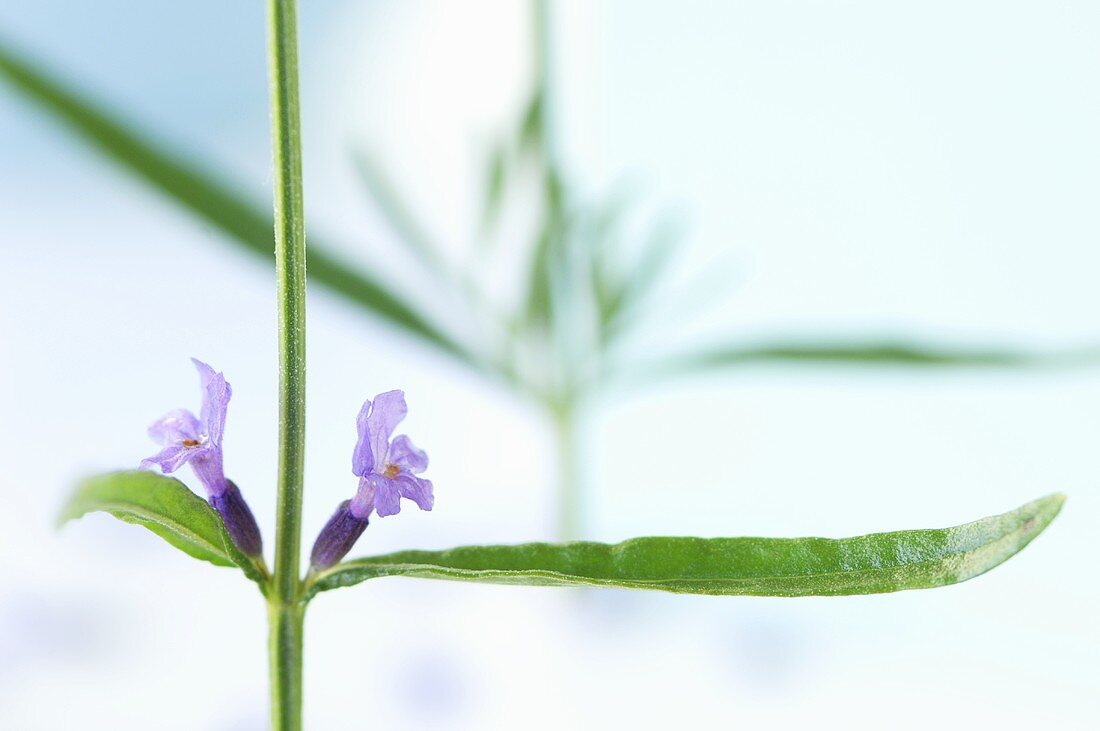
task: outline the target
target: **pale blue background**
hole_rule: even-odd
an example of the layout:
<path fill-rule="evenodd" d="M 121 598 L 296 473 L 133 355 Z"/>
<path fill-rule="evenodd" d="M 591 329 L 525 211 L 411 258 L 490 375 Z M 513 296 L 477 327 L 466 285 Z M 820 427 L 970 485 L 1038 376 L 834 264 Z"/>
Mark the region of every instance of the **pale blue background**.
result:
<path fill-rule="evenodd" d="M 1058 489 L 1071 495 L 1063 516 L 1030 549 L 987 577 L 940 591 L 845 599 L 766 600 L 556 592 L 389 580 L 322 597 L 308 616 L 307 727 L 316 729 L 625 727 L 1096 728 L 1100 605 L 1096 566 L 1100 373 L 810 371 L 779 367 L 702 378 L 607 398 L 592 441 L 596 539 L 642 533 L 834 535 L 962 522 Z M 951 340 L 1048 347 L 1100 342 L 1100 218 L 1100 88 L 1096 83 L 1100 9 L 1093 3 L 621 2 L 556 4 L 563 153 L 590 192 L 630 180 L 650 209 L 676 211 L 690 228 L 668 292 L 703 273 L 719 304 L 702 315 L 665 315 L 655 342 L 695 342 L 712 333 L 899 332 Z M 94 516 L 55 534 L 50 521 L 73 480 L 88 472 L 133 464 L 150 450 L 143 427 L 166 409 L 198 403 L 190 354 L 223 368 L 234 385 L 226 460 L 271 538 L 275 432 L 274 303 L 271 273 L 221 244 L 214 234 L 60 134 L 52 123 L 0 86 L 0 343 L 4 358 L 0 392 L 0 727 L 16 729 L 261 729 L 266 715 L 263 605 L 235 575 L 188 560 L 137 529 Z M 356 185 L 345 155 L 355 142 L 374 146 L 456 254 L 474 231 L 478 160 L 513 118 L 529 71 L 524 5 L 508 2 L 304 3 L 301 21 L 309 220 L 347 243 L 347 253 L 405 283 L 408 276 Z M 311 296 L 307 541 L 355 483 L 347 468 L 354 414 L 363 397 L 396 386 L 409 392 L 408 431 L 432 453 L 437 509 L 376 522 L 358 551 L 551 537 L 553 460 L 537 412 L 316 290 Z M 263 196 L 270 188 L 262 3 L 1 2 L 0 30 L 170 139 L 224 165 Z"/>

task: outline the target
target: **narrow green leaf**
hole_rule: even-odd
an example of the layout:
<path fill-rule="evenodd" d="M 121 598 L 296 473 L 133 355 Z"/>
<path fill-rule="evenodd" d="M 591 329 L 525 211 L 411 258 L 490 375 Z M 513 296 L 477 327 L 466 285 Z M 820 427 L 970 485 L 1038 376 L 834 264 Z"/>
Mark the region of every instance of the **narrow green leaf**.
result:
<path fill-rule="evenodd" d="M 502 206 L 508 170 L 507 152 L 503 145 L 497 145 L 488 158 L 485 179 L 486 190 L 482 215 L 482 228 L 488 230 L 497 222 Z"/>
<path fill-rule="evenodd" d="M 528 324 L 544 325 L 550 320 L 553 282 L 552 269 L 557 248 L 554 243 L 559 237 L 553 221 L 547 221 L 539 231 L 533 249 L 529 273 L 527 278 L 528 284 L 526 300 L 523 314 Z"/>
<path fill-rule="evenodd" d="M 353 164 L 360 181 L 399 239 L 428 271 L 441 275 L 447 275 L 438 247 L 419 222 L 418 218 L 397 190 L 390 177 L 376 157 L 363 150 L 353 152 Z"/>
<path fill-rule="evenodd" d="M 679 221 L 666 217 L 656 222 L 646 237 L 636 259 L 630 278 L 626 284 L 627 292 L 625 297 L 628 301 L 623 306 L 633 306 L 648 296 L 673 257 L 677 244 L 683 236 L 683 228 Z"/>
<path fill-rule="evenodd" d="M 12 49 L 0 42 L 0 76 L 26 97 L 65 124 L 74 135 L 182 207 L 226 234 L 229 240 L 254 255 L 270 260 L 274 257 L 273 216 L 269 205 L 262 205 L 227 182 L 227 176 L 196 164 L 193 154 L 181 154 L 137 131 L 137 126 L 123 119 L 59 81 L 42 72 Z M 469 363 L 477 362 L 464 348 L 430 322 L 396 293 L 333 254 L 329 253 L 311 237 L 308 255 L 308 274 L 311 281 L 324 286 L 380 318 Z"/>
<path fill-rule="evenodd" d="M 1034 353 L 1008 350 L 942 347 L 930 344 L 913 342 L 849 342 L 824 339 L 810 342 L 777 343 L 754 346 L 720 346 L 672 358 L 645 369 L 655 374 L 660 374 L 726 368 L 746 365 L 791 363 L 795 364 L 886 367 L 984 367 L 1004 368 L 1081 366 L 1100 362 L 1100 349 L 1090 348 L 1049 353 Z"/>
<path fill-rule="evenodd" d="M 639 312 L 650 298 L 675 251 L 675 244 L 681 236 L 680 226 L 671 220 L 666 219 L 659 222 L 649 231 L 635 260 L 631 262 L 629 276 L 623 277 L 603 306 L 602 317 L 602 329 L 605 340 L 610 340 L 619 335 L 638 320 Z"/>
<path fill-rule="evenodd" d="M 565 247 L 570 233 L 570 223 L 565 209 L 564 183 L 554 169 L 545 169 L 541 177 L 541 189 L 544 206 L 540 225 L 537 232 L 526 277 L 527 283 L 526 301 L 524 305 L 523 315 L 528 323 L 540 326 L 547 324 L 552 317 L 555 278 L 560 278 L 567 257 Z"/>
<path fill-rule="evenodd" d="M 613 545 L 587 542 L 556 544 L 536 543 L 507 546 L 466 546 L 443 551 L 409 551 L 349 561 L 311 577 L 308 595 L 384 576 L 404 576 L 489 583 L 548 586 L 602 586 L 714 595 L 792 596 L 869 594 L 938 587 L 961 582 L 990 570 L 1020 551 L 1055 518 L 1065 498 L 1057 493 L 1037 500 L 1013 511 L 952 528 L 881 533 L 843 539 L 809 538 L 726 538 L 658 537 L 636 538 Z"/>
<path fill-rule="evenodd" d="M 540 85 L 533 93 L 530 100 L 524 109 L 519 126 L 519 132 L 517 140 L 517 151 L 522 152 L 538 149 L 541 144 L 544 132 L 542 125 L 543 119 L 544 91 Z"/>
<path fill-rule="evenodd" d="M 146 471 L 122 471 L 92 477 L 82 481 L 61 512 L 58 521 L 60 525 L 91 512 L 106 512 L 126 522 L 143 526 L 191 556 L 221 566 L 241 568 L 249 578 L 262 584 L 265 571 L 234 547 L 219 516 L 210 505 L 178 480 Z"/>

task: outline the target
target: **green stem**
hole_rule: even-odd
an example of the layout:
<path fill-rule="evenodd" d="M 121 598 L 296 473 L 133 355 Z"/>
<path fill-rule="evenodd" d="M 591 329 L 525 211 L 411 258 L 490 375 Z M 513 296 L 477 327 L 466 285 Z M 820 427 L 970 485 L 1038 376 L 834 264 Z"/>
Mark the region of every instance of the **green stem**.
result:
<path fill-rule="evenodd" d="M 305 379 L 305 306 L 306 258 L 302 185 L 295 0 L 268 0 L 268 54 L 274 170 L 274 196 L 279 358 L 279 453 L 274 573 L 272 578 L 274 589 L 269 600 L 269 645 L 272 727 L 281 731 L 301 729 L 303 604 L 301 599 L 300 556 L 302 488 L 304 459 Z"/>
<path fill-rule="evenodd" d="M 271 693 L 271 724 L 273 731 L 297 731 L 301 730 L 303 632 L 304 604 L 285 604 L 272 597 L 268 606 L 269 638 L 269 658 Z"/>
<path fill-rule="evenodd" d="M 561 377 L 569 384 L 564 394 L 553 399 L 550 404 L 554 423 L 558 465 L 558 540 L 577 540 L 584 534 L 584 487 L 580 449 L 580 428 L 583 397 L 576 392 L 572 342 L 574 334 L 571 328 L 551 327 L 551 334 Z M 561 246 L 566 216 L 562 192 L 563 186 L 553 125 L 552 28 L 550 0 L 533 0 L 532 8 L 533 54 L 537 100 L 537 141 L 545 208 L 543 226 L 548 246 Z M 565 320 L 555 315 L 551 321 L 560 325 Z M 532 290 L 540 286 L 533 275 Z M 555 294 L 547 293 L 553 304 Z"/>
<path fill-rule="evenodd" d="M 580 430 L 581 424 L 580 405 L 577 399 L 572 398 L 555 407 L 553 411 L 558 467 L 558 539 L 564 541 L 577 540 L 581 538 L 585 529 L 585 514 L 583 476 L 580 449 L 581 435 Z"/>

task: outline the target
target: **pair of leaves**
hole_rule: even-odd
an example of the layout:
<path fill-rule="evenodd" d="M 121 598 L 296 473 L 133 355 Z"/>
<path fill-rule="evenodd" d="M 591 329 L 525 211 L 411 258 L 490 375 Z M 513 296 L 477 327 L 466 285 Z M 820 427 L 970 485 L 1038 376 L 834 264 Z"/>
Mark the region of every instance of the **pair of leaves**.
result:
<path fill-rule="evenodd" d="M 317 593 L 384 576 L 402 576 L 487 583 L 541 586 L 600 586 L 712 595 L 792 596 L 868 594 L 937 587 L 964 581 L 987 571 L 1016 554 L 1042 532 L 1060 511 L 1064 497 L 1055 493 L 1009 512 L 952 528 L 889 532 L 842 539 L 812 538 L 734 538 L 644 537 L 613 544 L 586 542 L 467 546 L 440 551 L 408 551 L 351 560 L 310 576 L 305 588 L 306 600 Z M 221 566 L 237 566 L 264 585 L 249 561 L 234 549 L 215 511 L 177 480 L 147 472 L 130 471 L 107 474 L 84 481 L 63 511 L 61 523 L 98 510 L 148 528 L 188 554 Z"/>

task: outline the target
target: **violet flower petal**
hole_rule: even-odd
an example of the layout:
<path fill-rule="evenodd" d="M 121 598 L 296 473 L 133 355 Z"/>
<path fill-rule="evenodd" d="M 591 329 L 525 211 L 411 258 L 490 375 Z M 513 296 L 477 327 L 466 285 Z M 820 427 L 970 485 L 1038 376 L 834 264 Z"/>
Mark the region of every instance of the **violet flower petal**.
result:
<path fill-rule="evenodd" d="M 170 412 L 154 423 L 148 429 L 148 433 L 151 438 L 162 444 L 166 444 L 174 442 L 178 443 L 185 439 L 197 441 L 201 435 L 201 426 L 198 418 L 191 411 L 184 409 L 178 409 Z"/>
<path fill-rule="evenodd" d="M 389 447 L 385 462 L 397 466 L 401 472 L 408 472 L 416 474 L 423 472 L 428 467 L 428 456 L 424 451 L 416 447 L 407 435 L 400 435 L 393 440 Z"/>
<path fill-rule="evenodd" d="M 379 477 L 372 473 L 360 478 L 356 495 L 350 500 L 349 510 L 357 517 L 365 520 L 374 509 L 375 497 L 375 479 Z"/>
<path fill-rule="evenodd" d="M 197 455 L 197 450 L 183 446 L 178 443 L 170 443 L 158 453 L 142 460 L 140 464 L 140 468 L 150 468 L 154 466 L 159 466 L 163 473 L 168 474 L 175 472 Z"/>
<path fill-rule="evenodd" d="M 393 481 L 402 497 L 409 499 L 415 502 L 421 510 L 431 511 L 434 504 L 433 484 L 430 480 L 414 476 L 410 474 L 399 474 Z"/>
<path fill-rule="evenodd" d="M 376 475 L 368 475 L 365 479 L 371 481 L 374 489 L 374 508 L 380 518 L 400 513 L 400 491 L 394 480 L 389 479 Z"/>
<path fill-rule="evenodd" d="M 379 464 L 386 456 L 391 435 L 399 422 L 404 419 L 407 413 L 407 408 L 403 391 L 393 390 L 376 396 L 372 407 L 367 417 L 367 423 L 370 436 L 370 444 L 375 460 L 374 470 L 381 473 L 385 468 L 385 464 Z"/>
<path fill-rule="evenodd" d="M 374 467 L 374 459 L 371 444 L 371 434 L 368 422 L 372 404 L 371 400 L 366 400 L 363 405 L 357 417 L 357 426 L 358 438 L 352 455 L 352 471 L 354 475 L 361 477 L 372 471 Z"/>
<path fill-rule="evenodd" d="M 208 494 L 211 498 L 220 497 L 232 483 L 225 478 L 222 461 L 222 453 L 220 447 L 212 446 L 204 449 L 202 448 L 191 450 L 196 453 L 189 460 L 194 473 L 206 489 Z"/>
<path fill-rule="evenodd" d="M 226 418 L 227 406 L 232 394 L 231 386 L 225 379 L 222 373 L 215 372 L 211 366 L 199 360 L 191 358 L 199 373 L 203 392 L 203 401 L 200 414 L 200 421 L 210 441 L 215 445 L 220 446 Z"/>

